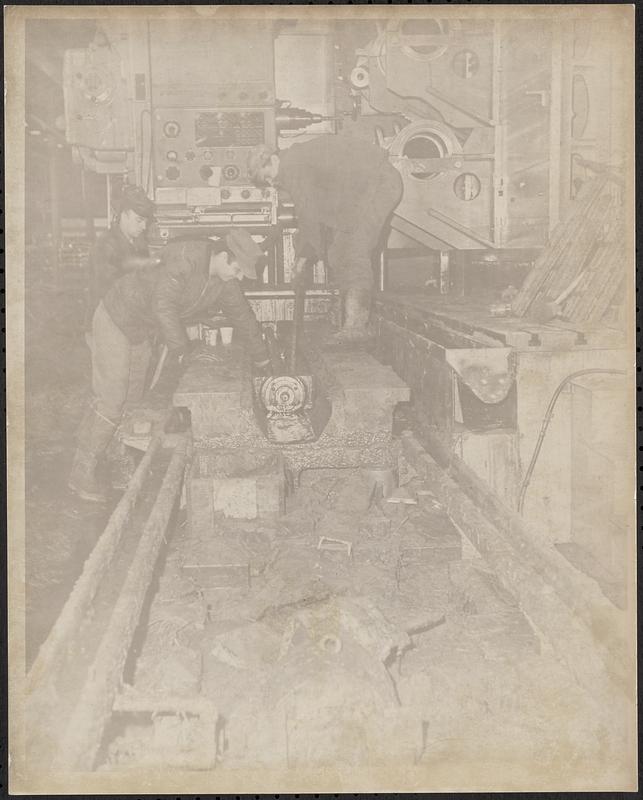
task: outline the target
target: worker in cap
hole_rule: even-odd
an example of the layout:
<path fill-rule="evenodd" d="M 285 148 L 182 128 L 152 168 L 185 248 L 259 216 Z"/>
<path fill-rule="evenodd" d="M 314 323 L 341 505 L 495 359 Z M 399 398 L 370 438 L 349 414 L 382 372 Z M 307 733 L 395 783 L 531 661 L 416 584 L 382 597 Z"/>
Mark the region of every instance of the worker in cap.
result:
<path fill-rule="evenodd" d="M 128 272 L 142 268 L 157 267 L 160 262 L 150 254 L 145 235 L 148 226 L 153 219 L 154 205 L 140 186 L 125 185 L 116 199 L 113 218 L 109 229 L 100 236 L 91 248 L 89 262 L 89 286 L 88 301 L 85 318 L 85 335 L 88 345 L 92 347 L 92 324 L 93 316 L 100 302 L 115 281 Z M 107 455 L 115 485 L 125 485 L 129 480 L 131 469 L 131 460 L 120 442 L 114 439 Z"/>
<path fill-rule="evenodd" d="M 114 209 L 114 215 L 109 229 L 99 237 L 90 252 L 89 301 L 86 318 L 87 332 L 91 332 L 91 324 L 94 312 L 100 301 L 115 280 L 131 270 L 146 266 L 155 261 L 150 255 L 145 235 L 147 228 L 154 216 L 154 205 L 141 187 L 126 185 L 117 198 Z"/>
<path fill-rule="evenodd" d="M 390 164 L 386 152 L 375 144 L 347 136 L 329 135 L 293 145 L 281 152 L 263 145 L 250 152 L 247 165 L 250 178 L 258 185 L 272 184 L 286 191 L 294 203 L 298 228 L 295 243 L 295 274 L 301 274 L 305 264 L 322 259 L 328 264 L 331 279 L 341 290 L 343 310 L 343 326 L 337 337 L 340 341 L 362 340 L 370 335 L 369 321 L 374 283 L 373 254 L 381 246 L 388 229 L 388 222 L 402 195 L 402 179 L 397 170 Z"/>
<path fill-rule="evenodd" d="M 175 357 L 199 357 L 204 354 L 187 338 L 186 325 L 221 311 L 227 316 L 249 351 L 258 374 L 266 374 L 270 363 L 260 328 L 239 283 L 242 278 L 257 279 L 256 267 L 265 255 L 245 229 L 233 229 L 216 242 L 203 237 L 171 240 L 163 250 L 160 267 L 145 267 L 129 272 L 118 278 L 100 302 L 93 317 L 92 336 L 92 377 L 93 401 L 80 426 L 77 449 L 69 479 L 69 487 L 82 499 L 100 502 L 106 499 L 105 488 L 97 476 L 97 468 L 113 440 L 127 403 L 139 401 L 144 393 L 151 355 L 151 340 L 157 334 Z"/>

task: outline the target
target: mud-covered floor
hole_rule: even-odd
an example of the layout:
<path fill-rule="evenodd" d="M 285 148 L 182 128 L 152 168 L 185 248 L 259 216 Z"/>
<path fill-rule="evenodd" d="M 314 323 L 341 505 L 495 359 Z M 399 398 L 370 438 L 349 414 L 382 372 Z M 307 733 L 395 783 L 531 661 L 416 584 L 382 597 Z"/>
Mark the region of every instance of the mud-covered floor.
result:
<path fill-rule="evenodd" d="M 204 539 L 195 538 L 181 512 L 170 535 L 153 596 L 125 678 L 135 692 L 148 697 L 172 697 L 179 709 L 183 698 L 199 696 L 210 702 L 203 714 L 116 715 L 101 752 L 101 770 L 145 764 L 202 768 L 212 762 L 228 768 L 419 763 L 472 760 L 501 764 L 528 757 L 545 769 L 549 765 L 573 773 L 579 763 L 604 764 L 625 748 L 614 733 L 609 711 L 580 688 L 566 665 L 557 660 L 483 560 L 453 524 L 426 484 L 401 460 L 402 502 L 390 502 L 374 493 L 368 474 L 360 471 L 307 471 L 279 519 L 242 521 L 219 518 L 215 530 Z M 83 304 L 77 286 L 56 281 L 41 265 L 28 271 L 26 512 L 27 662 L 32 661 L 60 611 L 111 510 L 75 500 L 65 487 L 77 427 L 89 389 L 89 357 L 82 333 Z M 200 574 L 192 566 L 212 567 Z"/>
<path fill-rule="evenodd" d="M 25 460 L 26 502 L 25 564 L 26 570 L 26 658 L 29 666 L 59 613 L 84 562 L 105 525 L 110 510 L 77 500 L 67 489 L 67 479 L 75 444 L 74 436 L 89 395 L 89 351 L 83 337 L 84 308 L 80 285 L 73 275 L 62 275 L 58 280 L 44 250 L 31 252 L 25 273 L 26 287 L 26 456 Z"/>
<path fill-rule="evenodd" d="M 231 769 L 376 765 L 393 761 L 410 765 L 446 759 L 512 763 L 525 758 L 574 773 L 580 763 L 601 762 L 616 744 L 606 728 L 608 713 L 577 686 L 567 667 L 556 661 L 520 609 L 457 529 L 425 483 L 401 459 L 402 503 L 374 497 L 368 472 L 312 470 L 303 474 L 301 487 L 289 499 L 286 515 L 273 521 L 217 519 L 216 531 L 198 539 L 184 522 L 173 535 L 129 680 L 134 693 L 149 698 L 204 698 L 212 702 L 212 715 L 158 714 L 153 721 L 122 715 L 111 729 L 103 750 L 101 770 L 157 764 L 203 768 L 214 754 L 219 765 Z M 194 565 L 209 565 L 208 573 L 195 574 Z"/>

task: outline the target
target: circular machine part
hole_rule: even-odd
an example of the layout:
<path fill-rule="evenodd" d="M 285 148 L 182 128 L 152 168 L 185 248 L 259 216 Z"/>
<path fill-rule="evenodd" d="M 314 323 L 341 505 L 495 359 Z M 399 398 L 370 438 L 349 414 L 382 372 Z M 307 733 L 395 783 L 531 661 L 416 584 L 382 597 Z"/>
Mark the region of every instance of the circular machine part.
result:
<path fill-rule="evenodd" d="M 389 150 L 392 157 L 400 159 L 413 159 L 415 163 L 409 170 L 407 174 L 417 180 L 431 180 L 442 174 L 439 170 L 422 168 L 421 159 L 438 159 L 460 154 L 462 150 L 461 145 L 452 131 L 449 127 L 437 121 L 421 120 L 410 124 L 401 129 L 391 143 Z"/>
<path fill-rule="evenodd" d="M 479 195 L 481 190 L 481 183 L 478 177 L 473 173 L 461 173 L 455 180 L 453 186 L 453 190 L 455 194 L 460 200 L 469 201 L 476 199 Z"/>
<path fill-rule="evenodd" d="M 195 152 L 190 150 L 185 153 L 185 157 L 187 161 L 192 161 L 196 158 L 196 154 L 194 153 Z"/>
<path fill-rule="evenodd" d="M 178 159 L 178 155 L 176 151 L 172 150 L 171 150 L 166 153 L 166 156 L 167 160 L 172 161 L 177 161 Z"/>
<path fill-rule="evenodd" d="M 421 18 L 423 19 L 409 19 L 393 24 L 393 30 L 397 35 L 398 42 L 405 55 L 412 59 L 426 62 L 435 60 L 444 55 L 450 45 L 450 36 L 460 30 L 460 24 L 458 20 L 433 19 Z M 426 42 L 418 42 L 418 37 L 426 37 Z"/>
<path fill-rule="evenodd" d="M 268 413 L 280 415 L 295 413 L 304 407 L 307 397 L 307 391 L 304 382 L 293 376 L 277 376 L 267 379 L 261 387 L 260 396 L 261 402 Z"/>
<path fill-rule="evenodd" d="M 165 174 L 167 179 L 173 181 L 179 179 L 181 173 L 179 167 L 172 165 L 174 166 L 169 166 L 166 170 Z"/>
<path fill-rule="evenodd" d="M 179 134 L 181 130 L 180 124 L 176 121 L 170 120 L 164 124 L 163 128 L 163 132 L 166 138 L 176 138 Z"/>
<path fill-rule="evenodd" d="M 226 164 L 223 168 L 222 172 L 225 179 L 229 181 L 235 180 L 239 177 L 240 171 L 239 167 L 233 164 Z"/>
<path fill-rule="evenodd" d="M 357 66 L 351 71 L 350 80 L 352 86 L 358 89 L 362 89 L 369 86 L 370 80 L 369 72 L 365 67 Z"/>
<path fill-rule="evenodd" d="M 214 173 L 211 167 L 207 165 L 202 165 L 199 170 L 200 177 L 207 182 L 211 178 Z"/>
<path fill-rule="evenodd" d="M 203 159 L 207 161 L 211 161 L 213 157 L 212 151 L 206 149 L 203 153 Z"/>

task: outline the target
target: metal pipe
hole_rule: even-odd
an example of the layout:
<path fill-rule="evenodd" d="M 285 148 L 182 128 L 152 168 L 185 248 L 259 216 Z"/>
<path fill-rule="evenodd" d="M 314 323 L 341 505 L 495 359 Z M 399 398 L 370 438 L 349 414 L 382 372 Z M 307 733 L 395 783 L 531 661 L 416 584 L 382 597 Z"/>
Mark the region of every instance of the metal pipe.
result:
<path fill-rule="evenodd" d="M 297 365 L 297 351 L 304 317 L 306 288 L 305 283 L 305 275 L 303 274 L 296 280 L 295 287 L 294 307 L 293 316 L 293 324 L 291 344 L 289 364 L 289 370 L 291 374 L 295 374 Z"/>
<path fill-rule="evenodd" d="M 386 248 L 384 247 L 379 253 L 379 288 L 380 292 L 385 292 L 387 287 L 387 267 Z"/>
<path fill-rule="evenodd" d="M 594 368 L 575 371 L 563 379 L 554 392 L 544 416 L 537 442 L 524 477 L 519 491 L 518 506 L 518 512 L 522 514 L 526 492 L 530 482 L 544 439 L 546 433 L 550 423 L 556 403 L 563 390 L 570 381 L 578 377 L 593 374 L 601 374 L 624 375 L 626 374 L 623 370 Z"/>
<path fill-rule="evenodd" d="M 270 326 L 264 331 L 269 353 L 273 375 L 279 375 L 283 374 L 284 370 L 283 356 L 282 356 L 274 331 Z"/>

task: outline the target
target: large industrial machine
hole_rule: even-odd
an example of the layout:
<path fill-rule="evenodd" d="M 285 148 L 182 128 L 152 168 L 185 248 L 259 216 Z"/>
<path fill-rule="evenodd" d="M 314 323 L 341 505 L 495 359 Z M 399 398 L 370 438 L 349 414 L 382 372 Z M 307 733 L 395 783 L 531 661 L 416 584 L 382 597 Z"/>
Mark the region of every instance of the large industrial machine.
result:
<path fill-rule="evenodd" d="M 67 137 L 83 167 L 111 176 L 116 175 L 144 186 L 157 205 L 158 234 L 162 243 L 173 236 L 193 232 L 214 236 L 231 225 L 248 227 L 268 252 L 269 264 L 263 281 L 275 285 L 288 281 L 290 262 L 291 213 L 278 214 L 278 196 L 273 188 L 256 188 L 248 178 L 246 162 L 250 149 L 260 144 L 276 145 L 278 132 L 299 130 L 323 122 L 328 116 L 294 107 L 286 100 L 276 98 L 274 44 L 276 32 L 272 22 L 243 23 L 180 20 L 102 24 L 87 49 L 66 51 L 64 76 Z"/>
<path fill-rule="evenodd" d="M 596 24 L 541 18 L 493 20 L 443 18 L 437 14 L 416 19 L 401 17 L 377 24 L 377 36 L 343 57 L 352 68 L 333 78 L 333 27 L 280 26 L 273 21 L 235 23 L 211 19 L 104 23 L 86 49 L 66 51 L 65 74 L 66 136 L 86 168 L 143 184 L 158 205 L 160 235 L 165 238 L 181 231 L 233 224 L 254 227 L 273 255 L 264 282 L 278 285 L 289 281 L 287 214 L 273 190 L 253 187 L 246 174 L 247 151 L 259 143 L 288 147 L 293 134 L 368 135 L 377 137 L 404 178 L 404 195 L 392 222 L 400 241 L 417 243 L 437 251 L 522 250 L 542 247 L 575 195 L 585 160 L 614 159 L 621 148 L 610 120 L 619 116 L 602 114 L 614 68 L 609 45 Z M 337 117 L 336 102 L 348 96 L 360 121 L 374 120 L 370 130 Z M 387 117 L 395 123 L 385 133 L 380 122 Z M 312 107 L 312 111 L 292 106 L 292 102 Z"/>
<path fill-rule="evenodd" d="M 350 78 L 352 93 L 362 114 L 397 113 L 409 121 L 393 137 L 379 137 L 403 176 L 405 192 L 393 222 L 395 229 L 432 248 L 443 251 L 542 247 L 576 193 L 575 180 L 583 176 L 577 158 L 604 159 L 615 144 L 608 117 L 601 112 L 607 100 L 611 57 L 599 27 L 576 20 L 562 23 L 546 17 L 497 20 L 439 18 L 397 19 L 381 26 L 377 37 L 359 50 Z"/>

